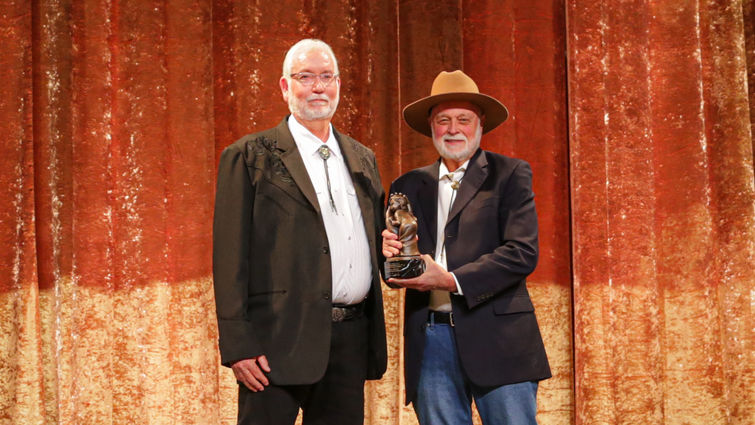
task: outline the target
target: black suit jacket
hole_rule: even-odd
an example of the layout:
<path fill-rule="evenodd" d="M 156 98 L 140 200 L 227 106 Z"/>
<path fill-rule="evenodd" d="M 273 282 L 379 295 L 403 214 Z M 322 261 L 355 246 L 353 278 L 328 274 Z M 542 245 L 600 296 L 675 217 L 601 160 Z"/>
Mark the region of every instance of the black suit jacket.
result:
<path fill-rule="evenodd" d="M 523 161 L 479 149 L 471 158 L 445 226 L 445 234 L 448 269 L 457 277 L 464 296 L 451 295 L 455 325 L 454 329 L 462 368 L 471 381 L 477 385 L 487 387 L 549 378 L 551 374 L 543 343 L 525 281 L 536 265 L 538 256 L 538 231 L 530 165 Z M 392 183 L 390 193 L 401 192 L 407 196 L 418 219 L 419 252 L 435 256 L 439 161 L 428 166 L 408 172 Z M 415 399 L 424 345 L 424 330 L 428 316 L 429 293 L 407 289 L 405 307 L 405 370 L 407 403 Z"/>
<path fill-rule="evenodd" d="M 265 354 L 272 369 L 268 376 L 275 385 L 294 385 L 315 383 L 323 376 L 328 361 L 331 337 L 332 288 L 330 250 L 316 194 L 285 118 L 277 127 L 241 138 L 223 151 L 218 171 L 213 238 L 213 268 L 221 360 L 227 367 L 239 360 Z M 386 369 L 386 342 L 378 263 L 380 233 L 383 229 L 382 210 L 384 195 L 373 152 L 353 139 L 334 130 L 357 194 L 371 251 L 373 282 L 365 305 L 370 324 L 369 339 L 368 379 L 379 379 Z"/>

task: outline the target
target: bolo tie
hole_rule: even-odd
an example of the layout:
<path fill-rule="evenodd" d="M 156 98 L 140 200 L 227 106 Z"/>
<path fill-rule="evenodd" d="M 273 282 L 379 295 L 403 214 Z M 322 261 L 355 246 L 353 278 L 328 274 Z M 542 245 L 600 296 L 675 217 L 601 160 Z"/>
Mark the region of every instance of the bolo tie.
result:
<path fill-rule="evenodd" d="M 318 149 L 318 154 L 323 160 L 326 178 L 329 197 L 332 211 L 337 215 L 337 211 L 331 189 L 331 183 L 329 177 L 329 173 L 327 163 L 328 158 L 331 156 L 331 151 L 327 145 L 323 144 Z"/>
<path fill-rule="evenodd" d="M 452 172 L 445 175 L 444 177 L 448 179 L 451 182 L 450 185 L 452 192 L 450 199 L 448 210 L 447 212 L 449 213 L 455 199 L 456 194 L 458 189 L 459 189 L 460 183 L 461 178 L 463 178 L 463 173 L 458 180 L 454 178 L 456 174 Z M 462 173 L 466 170 L 464 168 L 459 168 L 458 172 Z"/>
<path fill-rule="evenodd" d="M 450 213 L 453 203 L 460 185 L 460 181 L 463 176 L 463 174 L 458 180 L 454 178 L 456 173 L 449 173 L 443 176 L 451 181 L 450 186 L 452 190 L 447 211 L 446 212 L 446 220 Z M 445 237 L 441 249 L 441 257 L 445 259 L 446 254 L 445 243 Z M 462 168 L 458 170 L 462 173 L 466 170 Z"/>

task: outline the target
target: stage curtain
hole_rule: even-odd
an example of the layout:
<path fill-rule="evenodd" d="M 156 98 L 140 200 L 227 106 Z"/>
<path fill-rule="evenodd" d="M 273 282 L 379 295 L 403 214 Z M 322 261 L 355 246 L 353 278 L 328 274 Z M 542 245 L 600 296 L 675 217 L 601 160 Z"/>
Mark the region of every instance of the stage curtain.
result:
<path fill-rule="evenodd" d="M 753 84 L 752 2 L 656 1 L 567 1 L 569 114 L 574 285 L 575 407 L 577 424 L 755 424 L 752 311 L 755 277 L 755 225 L 751 112 L 755 104 L 747 83 Z"/>
<path fill-rule="evenodd" d="M 215 152 L 214 146 L 211 3 L 205 2 L 121 1 L 4 1 L 0 7 L 2 47 L 2 182 L 2 276 L 0 282 L 3 363 L 0 372 L 0 422 L 18 424 L 83 424 L 218 423 L 223 414 L 219 390 L 224 376 L 218 363 L 210 262 Z"/>
<path fill-rule="evenodd" d="M 211 269 L 211 233 L 216 165 L 221 151 L 242 135 L 276 125 L 288 112 L 277 84 L 287 47 L 303 37 L 319 37 L 333 46 L 339 60 L 343 91 L 333 125 L 375 150 L 384 186 L 402 173 L 438 159 L 431 142 L 402 124 L 401 107 L 427 94 L 438 71 L 460 68 L 476 80 L 481 90 L 504 101 L 512 115 L 506 124 L 484 136 L 481 147 L 526 160 L 532 165 L 540 229 L 540 263 L 528 282 L 555 377 L 540 384 L 538 418 L 540 424 L 749 424 L 755 422 L 752 315 L 755 254 L 755 220 L 752 131 L 755 126 L 755 45 L 753 0 L 727 2 L 655 1 L 437 0 L 433 1 L 285 0 L 276 2 L 233 0 L 11 0 L 0 2 L 0 363 L 0 424 L 234 424 L 237 387 L 229 370 L 219 365 Z M 366 386 L 366 424 L 416 425 L 413 411 L 403 403 L 403 293 L 384 287 L 389 363 L 385 377 Z"/>

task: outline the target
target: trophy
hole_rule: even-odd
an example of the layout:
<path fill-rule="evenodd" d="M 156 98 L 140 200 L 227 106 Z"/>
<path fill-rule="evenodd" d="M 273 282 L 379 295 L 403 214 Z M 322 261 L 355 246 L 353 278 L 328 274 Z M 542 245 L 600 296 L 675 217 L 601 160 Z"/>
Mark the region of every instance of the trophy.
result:
<path fill-rule="evenodd" d="M 417 244 L 417 219 L 413 214 L 407 197 L 400 193 L 395 193 L 390 196 L 386 213 L 386 225 L 388 230 L 397 235 L 399 240 L 403 245 L 398 255 L 387 259 L 384 265 L 385 279 L 394 278 L 412 278 L 421 275 L 425 270 L 425 262 L 421 259 Z"/>

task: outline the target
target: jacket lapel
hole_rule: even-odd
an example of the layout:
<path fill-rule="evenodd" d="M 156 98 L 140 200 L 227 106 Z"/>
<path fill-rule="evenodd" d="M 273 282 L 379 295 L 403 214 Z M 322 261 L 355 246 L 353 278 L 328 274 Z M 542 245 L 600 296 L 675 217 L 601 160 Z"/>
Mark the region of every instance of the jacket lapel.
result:
<path fill-rule="evenodd" d="M 376 224 L 375 219 L 374 204 L 380 202 L 379 196 L 376 192 L 376 187 L 377 183 L 373 180 L 371 164 L 372 160 L 364 154 L 356 150 L 354 140 L 339 133 L 333 128 L 334 136 L 339 144 L 340 149 L 343 156 L 353 184 L 356 192 L 359 205 L 366 234 L 370 247 L 376 246 L 375 235 Z M 370 248 L 373 258 L 373 268 L 377 268 L 377 261 L 376 252 Z"/>
<path fill-rule="evenodd" d="M 437 239 L 437 219 L 438 175 L 440 161 L 423 168 L 422 183 L 418 196 L 420 206 L 413 209 L 415 213 L 420 210 L 422 216 L 417 218 L 423 226 L 427 226 L 426 234 L 431 235 L 429 249 L 435 251 Z"/>
<path fill-rule="evenodd" d="M 372 185 L 372 181 L 368 172 L 364 168 L 363 160 L 367 160 L 354 149 L 353 142 L 338 132 L 334 129 L 334 136 L 339 144 L 340 149 L 350 174 L 352 178 L 352 182 L 356 184 L 364 182 L 368 183 L 368 188 Z"/>
<path fill-rule="evenodd" d="M 316 211 L 320 214 L 320 209 L 315 190 L 310 179 L 301 156 L 291 134 L 287 124 L 287 116 L 276 128 L 276 137 L 278 149 L 282 150 L 281 157 L 282 161 L 298 188 L 307 199 Z"/>
<path fill-rule="evenodd" d="M 369 161 L 363 155 L 356 151 L 354 146 L 353 141 L 338 132 L 334 129 L 334 136 L 339 144 L 340 149 L 343 156 L 355 189 L 364 220 L 373 215 L 369 209 L 372 203 L 370 196 L 374 190 L 373 187 L 374 183 L 371 177 L 371 173 L 366 170 L 363 161 Z M 365 222 L 365 226 L 369 229 L 374 227 L 367 227 L 375 224 Z M 372 233 L 368 231 L 368 236 Z"/>
<path fill-rule="evenodd" d="M 481 149 L 478 149 L 476 153 L 472 158 L 466 171 L 459 187 L 458 192 L 448 216 L 447 224 L 452 221 L 469 202 L 479 190 L 481 186 L 487 177 L 488 173 L 487 166 L 487 160 Z"/>

